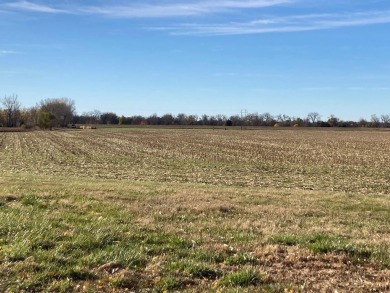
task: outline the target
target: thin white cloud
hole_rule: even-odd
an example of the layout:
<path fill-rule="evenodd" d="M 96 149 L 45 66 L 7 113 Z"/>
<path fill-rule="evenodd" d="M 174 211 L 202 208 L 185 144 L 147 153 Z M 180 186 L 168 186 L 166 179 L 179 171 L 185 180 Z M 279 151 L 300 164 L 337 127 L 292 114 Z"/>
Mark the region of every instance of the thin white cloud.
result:
<path fill-rule="evenodd" d="M 29 1 L 20 1 L 13 3 L 7 3 L 2 6 L 4 8 L 45 13 L 65 13 L 82 14 L 101 15 L 110 17 L 125 18 L 157 18 L 172 17 L 193 16 L 216 13 L 238 9 L 248 9 L 269 7 L 284 4 L 295 2 L 297 0 L 243 0 L 239 1 L 235 0 L 219 0 L 183 1 L 181 2 L 171 2 L 164 4 L 149 3 L 145 1 L 123 5 L 98 5 L 92 6 L 88 5 L 74 6 L 68 5 L 66 9 L 52 5 L 39 4 Z"/>
<path fill-rule="evenodd" d="M 105 7 L 96 6 L 80 7 L 79 11 L 85 14 L 100 15 L 109 17 L 122 18 L 158 18 L 173 17 L 190 16 L 202 14 L 208 12 L 198 7 L 196 7 L 189 5 L 131 5 L 127 6 L 103 6 Z"/>
<path fill-rule="evenodd" d="M 17 1 L 19 2 L 11 3 L 6 3 L 3 7 L 12 9 L 16 10 L 33 11 L 31 12 L 49 13 L 53 14 L 60 13 L 70 13 L 70 11 L 65 10 L 51 7 L 47 5 L 37 4 L 32 2 L 26 1 Z"/>
<path fill-rule="evenodd" d="M 11 50 L 0 50 L 0 56 L 15 54 L 16 54 L 20 53 L 12 50 Z"/>
<path fill-rule="evenodd" d="M 71 1 L 63 1 L 59 4 L 53 1 L 30 1 L 25 0 L 0 4 L 0 9 L 4 11 L 28 11 L 37 13 L 90 15 L 117 18 L 126 18 L 130 19 L 143 18 L 161 18 L 188 17 L 224 14 L 235 14 L 243 10 L 255 10 L 258 14 L 262 12 L 262 8 L 284 5 L 290 5 L 303 1 L 301 0 L 195 0 L 172 0 L 168 1 L 136 0 L 129 4 L 117 5 L 89 5 L 85 4 L 77 5 Z M 341 13 L 325 13 L 279 16 L 265 16 L 241 22 L 224 22 L 218 23 L 212 22 L 186 23 L 174 22 L 170 25 L 155 27 L 149 27 L 145 29 L 166 31 L 171 34 L 178 35 L 232 35 L 306 31 L 330 29 L 335 28 L 361 26 L 390 23 L 390 9 L 381 11 L 376 11 Z M 239 17 L 245 17 L 242 13 Z"/>
<path fill-rule="evenodd" d="M 225 35 L 248 34 L 273 33 L 282 32 L 296 32 L 303 31 L 320 30 L 344 27 L 365 26 L 379 24 L 386 24 L 390 23 L 390 10 L 385 11 L 374 11 L 361 13 L 337 14 L 319 14 L 297 15 L 282 17 L 266 17 L 245 22 L 239 22 L 203 24 L 182 24 L 178 25 L 152 28 L 154 30 L 164 30 L 176 35 Z"/>
<path fill-rule="evenodd" d="M 132 4 L 120 6 L 88 6 L 79 8 L 80 11 L 91 14 L 99 14 L 112 17 L 129 18 L 157 18 L 170 17 L 193 16 L 216 13 L 236 9 L 248 9 L 269 7 L 284 4 L 295 2 L 297 0 L 250 0 L 232 1 L 218 0 L 210 1 L 202 0 L 204 1 L 180 2 L 165 4 L 150 4 L 146 3 L 140 4 Z"/>

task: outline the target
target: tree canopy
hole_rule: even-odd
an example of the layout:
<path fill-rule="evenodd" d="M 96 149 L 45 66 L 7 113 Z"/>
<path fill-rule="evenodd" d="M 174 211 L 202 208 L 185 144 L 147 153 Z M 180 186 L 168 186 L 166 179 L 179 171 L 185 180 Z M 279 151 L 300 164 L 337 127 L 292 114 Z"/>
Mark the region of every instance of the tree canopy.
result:
<path fill-rule="evenodd" d="M 75 105 L 74 101 L 68 98 L 56 98 L 52 99 L 46 99 L 41 101 L 39 105 L 40 112 L 50 113 L 50 117 L 52 117 L 51 121 L 51 125 L 55 127 L 57 126 L 62 127 L 66 127 L 70 123 L 71 123 L 76 111 Z"/>

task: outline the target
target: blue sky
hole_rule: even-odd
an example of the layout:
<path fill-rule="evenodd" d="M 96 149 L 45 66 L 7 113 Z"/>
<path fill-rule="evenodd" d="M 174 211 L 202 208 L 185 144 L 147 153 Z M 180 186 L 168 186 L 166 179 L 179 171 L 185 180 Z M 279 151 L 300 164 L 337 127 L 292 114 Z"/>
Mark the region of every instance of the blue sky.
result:
<path fill-rule="evenodd" d="M 198 114 L 238 114 L 243 108 L 250 112 L 270 112 L 276 115 L 280 113 L 302 117 L 313 111 L 319 112 L 323 119 L 333 114 L 344 119 L 368 118 L 373 114 L 390 114 L 390 2 L 386 0 L 207 0 L 135 0 L 131 1 L 113 0 L 82 1 L 78 0 L 38 0 L 22 1 L 0 0 L 0 95 L 17 94 L 23 105 L 29 107 L 46 98 L 67 97 L 75 100 L 78 113 L 95 110 L 112 111 L 120 115 L 177 113 Z"/>

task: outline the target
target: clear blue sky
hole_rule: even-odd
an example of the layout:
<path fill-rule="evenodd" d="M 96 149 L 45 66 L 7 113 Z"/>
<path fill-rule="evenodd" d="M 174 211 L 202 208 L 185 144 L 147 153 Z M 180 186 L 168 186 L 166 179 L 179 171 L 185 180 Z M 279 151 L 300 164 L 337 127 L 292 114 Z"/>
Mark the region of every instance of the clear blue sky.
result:
<path fill-rule="evenodd" d="M 135 0 L 131 1 L 117 0 L 36 0 L 24 1 L 0 0 L 0 95 L 17 94 L 23 105 L 28 107 L 45 98 L 67 97 L 75 100 L 78 113 L 95 110 L 112 111 L 120 115 L 177 113 L 198 114 L 238 114 L 243 108 L 251 112 L 269 112 L 276 115 L 280 113 L 302 117 L 313 111 L 319 112 L 324 120 L 332 113 L 343 119 L 369 118 L 373 114 L 390 114 L 390 0 L 382 0 Z"/>

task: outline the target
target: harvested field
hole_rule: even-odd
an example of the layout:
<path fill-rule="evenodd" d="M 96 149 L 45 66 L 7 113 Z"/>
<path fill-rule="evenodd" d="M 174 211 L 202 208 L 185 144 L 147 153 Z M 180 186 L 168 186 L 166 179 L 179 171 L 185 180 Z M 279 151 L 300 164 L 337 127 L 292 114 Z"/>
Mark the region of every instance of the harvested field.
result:
<path fill-rule="evenodd" d="M 200 292 L 209 291 L 322 292 L 385 292 L 390 290 L 390 131 L 360 131 L 289 129 L 249 130 L 113 129 L 88 131 L 0 132 L 0 270 L 0 291 L 141 291 L 150 292 L 177 291 Z"/>
<path fill-rule="evenodd" d="M 366 193 L 388 194 L 390 186 L 389 176 L 390 166 L 389 144 L 390 140 L 390 132 L 314 131 L 247 131 L 157 130 L 107 131 L 86 132 L 77 131 L 59 132 L 0 133 L 0 146 L 3 172 L 10 173 L 28 172 L 32 174 L 62 174 L 79 177 L 179 183 L 195 183 L 228 186 L 247 186 L 320 190 Z"/>

